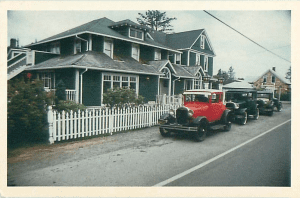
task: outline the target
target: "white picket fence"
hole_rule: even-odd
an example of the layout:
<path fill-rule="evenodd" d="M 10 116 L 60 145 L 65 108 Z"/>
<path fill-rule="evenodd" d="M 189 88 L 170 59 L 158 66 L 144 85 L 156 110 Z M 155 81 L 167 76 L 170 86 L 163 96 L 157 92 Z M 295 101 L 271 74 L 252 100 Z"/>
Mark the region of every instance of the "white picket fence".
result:
<path fill-rule="evenodd" d="M 73 112 L 74 111 L 68 112 L 64 111 L 60 112 L 53 110 L 51 106 L 48 109 L 49 136 L 49 140 L 51 144 L 58 141 L 73 139 L 89 136 L 93 136 L 101 134 L 108 134 L 112 135 L 114 132 L 130 130 L 140 128 L 153 126 L 158 124 L 158 120 L 161 115 L 167 112 L 171 109 L 176 109 L 181 105 L 144 105 L 138 107 L 118 108 L 112 109 L 108 108 L 92 109 L 83 111 Z"/>

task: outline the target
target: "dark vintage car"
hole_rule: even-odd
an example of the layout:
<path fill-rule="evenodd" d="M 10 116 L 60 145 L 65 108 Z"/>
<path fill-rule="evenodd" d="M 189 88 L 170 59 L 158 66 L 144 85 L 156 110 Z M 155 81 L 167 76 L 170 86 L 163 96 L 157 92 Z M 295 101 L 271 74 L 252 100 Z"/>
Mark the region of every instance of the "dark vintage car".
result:
<path fill-rule="evenodd" d="M 218 128 L 222 128 L 226 131 L 229 131 L 231 128 L 231 121 L 227 118 L 230 111 L 226 107 L 223 102 L 224 96 L 223 92 L 218 90 L 190 90 L 183 93 L 184 99 L 184 105 L 175 110 L 170 110 L 170 112 L 162 115 L 159 120 L 160 126 L 159 128 L 161 135 L 165 137 L 170 135 L 171 132 L 177 133 L 184 132 L 190 134 L 197 142 L 202 141 L 206 138 L 207 131 Z"/>
<path fill-rule="evenodd" d="M 225 93 L 225 97 L 226 107 L 231 110 L 231 112 L 230 117 L 232 122 L 235 122 L 244 125 L 247 123 L 248 118 L 252 118 L 256 120 L 259 118 L 259 111 L 257 103 L 257 91 L 254 89 L 228 89 Z"/>
<path fill-rule="evenodd" d="M 273 91 L 269 90 L 265 90 L 263 91 L 258 91 L 257 95 L 257 99 L 258 107 L 261 113 L 264 114 L 271 116 L 272 116 L 275 109 L 279 112 L 280 111 L 282 110 L 282 103 L 276 98 L 274 98 L 274 96 Z"/>

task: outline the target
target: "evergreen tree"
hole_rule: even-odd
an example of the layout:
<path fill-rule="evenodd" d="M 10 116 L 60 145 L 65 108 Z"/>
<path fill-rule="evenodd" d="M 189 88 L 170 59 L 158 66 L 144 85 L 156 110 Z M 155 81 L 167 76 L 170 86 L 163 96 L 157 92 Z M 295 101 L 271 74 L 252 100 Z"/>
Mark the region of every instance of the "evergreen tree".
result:
<path fill-rule="evenodd" d="M 166 12 L 161 12 L 157 10 L 147 10 L 145 14 L 139 13 L 138 13 L 140 17 L 137 18 L 137 20 L 140 25 L 144 25 L 151 28 L 153 30 L 164 32 L 166 31 L 170 31 L 174 30 L 171 28 L 174 27 L 170 24 L 171 22 L 172 21 L 177 19 L 175 17 L 171 18 L 170 18 L 166 16 Z"/>
<path fill-rule="evenodd" d="M 233 68 L 232 65 L 229 69 L 228 73 L 229 77 L 229 79 L 234 80 L 235 77 L 235 73 Z"/>

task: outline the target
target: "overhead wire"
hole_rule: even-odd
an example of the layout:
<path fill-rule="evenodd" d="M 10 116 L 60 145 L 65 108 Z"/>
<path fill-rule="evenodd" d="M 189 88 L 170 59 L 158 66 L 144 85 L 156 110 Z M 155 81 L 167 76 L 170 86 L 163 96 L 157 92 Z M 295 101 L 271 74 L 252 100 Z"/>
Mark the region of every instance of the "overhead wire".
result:
<path fill-rule="evenodd" d="M 202 10 L 206 13 L 217 20 L 225 25 L 236 32 L 249 40 L 260 47 L 276 56 L 279 58 L 288 62 L 291 63 L 291 61 L 284 58 L 275 53 L 259 44 L 245 35 L 240 32 L 234 28 L 222 21 L 213 15 L 208 12 L 204 10 Z"/>

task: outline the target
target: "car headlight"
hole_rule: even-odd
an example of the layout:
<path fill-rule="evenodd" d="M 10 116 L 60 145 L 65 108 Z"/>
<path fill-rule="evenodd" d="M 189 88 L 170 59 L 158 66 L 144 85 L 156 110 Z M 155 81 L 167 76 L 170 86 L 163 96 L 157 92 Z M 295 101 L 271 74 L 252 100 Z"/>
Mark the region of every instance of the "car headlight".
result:
<path fill-rule="evenodd" d="M 188 112 L 188 116 L 191 117 L 192 117 L 194 113 L 193 110 L 189 109 Z"/>
<path fill-rule="evenodd" d="M 175 115 L 175 111 L 172 109 L 170 109 L 169 112 L 170 115 L 173 116 Z"/>
<path fill-rule="evenodd" d="M 235 103 L 235 109 L 239 109 L 239 104 Z"/>

